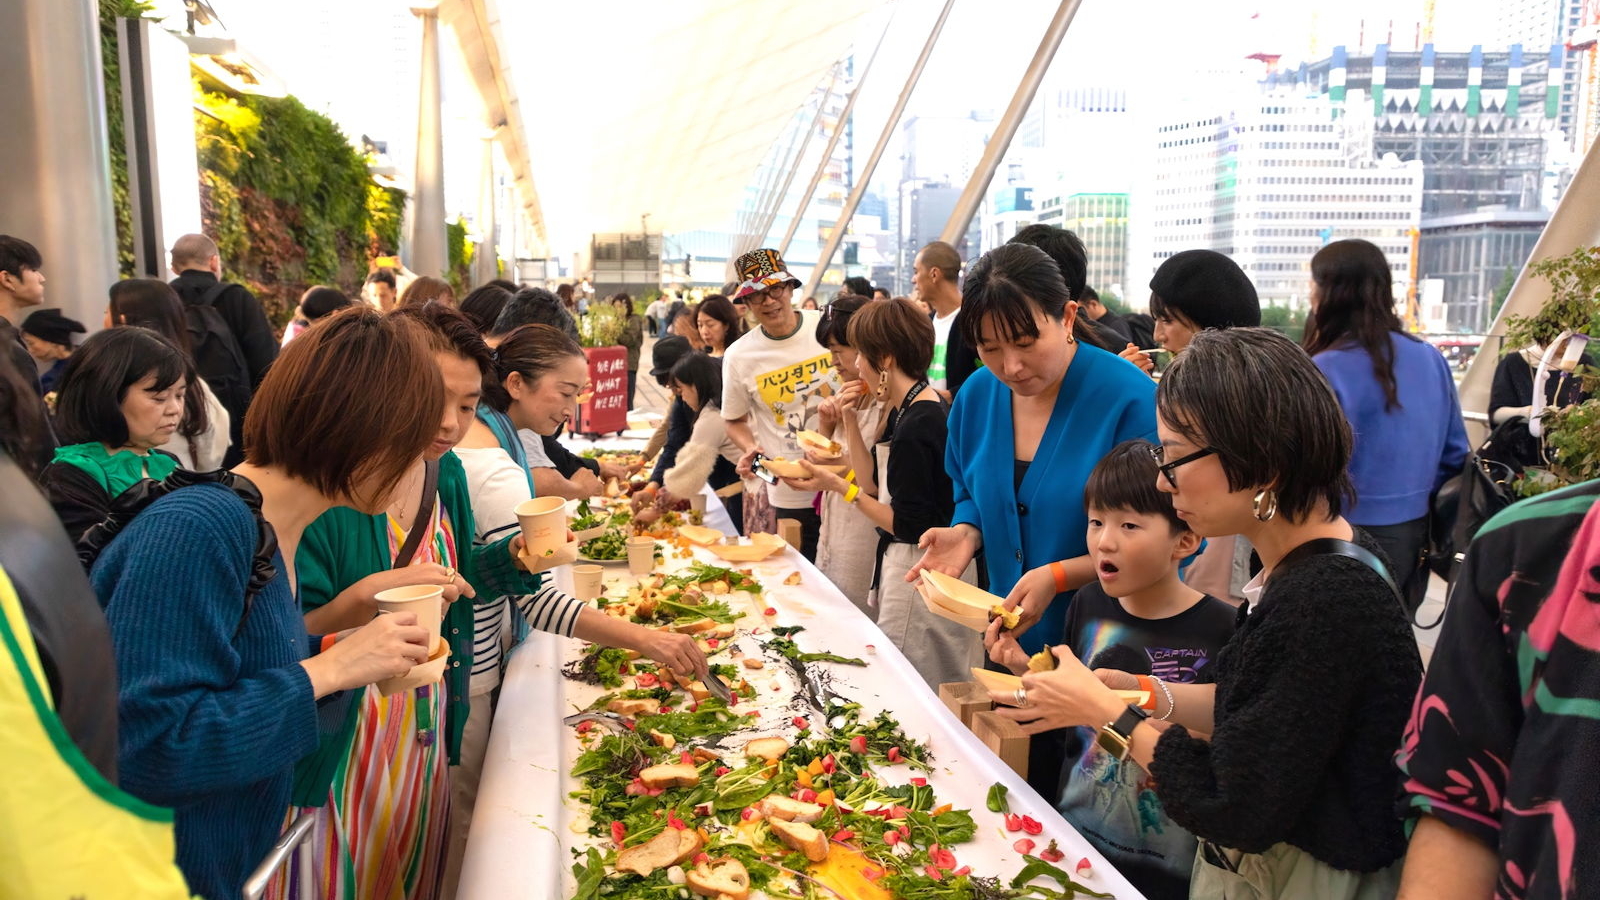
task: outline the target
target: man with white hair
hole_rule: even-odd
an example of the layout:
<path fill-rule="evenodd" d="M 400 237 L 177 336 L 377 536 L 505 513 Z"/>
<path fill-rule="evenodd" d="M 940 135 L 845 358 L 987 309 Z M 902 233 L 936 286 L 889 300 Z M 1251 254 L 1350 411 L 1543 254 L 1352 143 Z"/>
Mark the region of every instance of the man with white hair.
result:
<path fill-rule="evenodd" d="M 197 370 L 230 415 L 232 446 L 222 461 L 225 469 L 243 460 L 242 429 L 250 398 L 278 353 L 279 344 L 259 300 L 246 287 L 220 279 L 222 263 L 216 242 L 202 234 L 187 234 L 178 238 L 171 249 L 171 268 L 178 275 L 170 284 L 182 300 L 191 335 L 199 335 L 192 348 Z"/>

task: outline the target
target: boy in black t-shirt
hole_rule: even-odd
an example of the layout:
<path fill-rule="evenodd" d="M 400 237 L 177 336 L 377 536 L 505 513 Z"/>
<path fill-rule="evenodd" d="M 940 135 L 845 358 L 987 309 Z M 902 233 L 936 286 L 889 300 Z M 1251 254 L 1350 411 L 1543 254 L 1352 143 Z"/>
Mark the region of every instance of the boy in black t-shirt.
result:
<path fill-rule="evenodd" d="M 1093 470 L 1084 488 L 1088 519 L 1087 543 L 1099 580 L 1078 590 L 1068 611 L 1064 634 L 1073 653 L 1086 664 L 1150 676 L 1151 700 L 1146 706 L 1157 720 L 1171 714 L 1171 705 L 1160 684 L 1196 682 L 1234 631 L 1235 607 L 1182 584 L 1179 564 L 1198 549 L 1201 541 L 1174 512 L 1170 497 L 1157 489 L 1158 468 L 1149 442 L 1129 441 L 1115 447 Z M 1150 784 L 1149 775 L 1131 761 L 1126 765 L 1097 747 L 1092 734 L 1087 734 L 1083 750 L 1069 765 L 1058 806 L 1062 815 L 1151 900 L 1187 897 L 1196 839 L 1169 819 Z M 1027 655 L 1005 634 L 993 647 L 991 656 L 1020 674 L 1026 670 Z"/>

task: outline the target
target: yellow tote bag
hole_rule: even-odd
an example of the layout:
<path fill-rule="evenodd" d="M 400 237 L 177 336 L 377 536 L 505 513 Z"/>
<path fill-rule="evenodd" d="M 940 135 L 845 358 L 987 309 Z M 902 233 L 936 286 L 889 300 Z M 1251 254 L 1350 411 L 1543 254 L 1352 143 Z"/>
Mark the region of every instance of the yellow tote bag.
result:
<path fill-rule="evenodd" d="M 0 900 L 172 900 L 191 896 L 176 863 L 171 811 L 139 801 L 110 783 L 84 757 L 65 730 L 53 708 L 35 646 L 18 597 L 8 577 L 0 569 L 0 774 Z"/>

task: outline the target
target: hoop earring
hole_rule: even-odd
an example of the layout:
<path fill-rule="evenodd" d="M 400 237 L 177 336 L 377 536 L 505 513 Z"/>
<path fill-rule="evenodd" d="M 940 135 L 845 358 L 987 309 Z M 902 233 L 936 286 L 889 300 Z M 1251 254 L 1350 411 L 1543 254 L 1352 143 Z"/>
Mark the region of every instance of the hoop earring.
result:
<path fill-rule="evenodd" d="M 888 384 L 888 375 L 887 370 L 880 372 L 880 378 L 875 392 L 876 396 L 879 400 L 883 400 L 886 396 Z"/>
<path fill-rule="evenodd" d="M 1278 511 L 1278 502 L 1275 492 L 1270 489 L 1263 489 L 1255 495 L 1253 502 L 1253 515 L 1259 522 L 1266 522 L 1272 520 Z"/>

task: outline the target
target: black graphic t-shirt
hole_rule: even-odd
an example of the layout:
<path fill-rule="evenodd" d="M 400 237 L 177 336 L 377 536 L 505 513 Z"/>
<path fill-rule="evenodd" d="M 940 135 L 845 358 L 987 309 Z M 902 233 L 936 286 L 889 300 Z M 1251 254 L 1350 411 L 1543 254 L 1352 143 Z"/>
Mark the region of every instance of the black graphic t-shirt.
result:
<path fill-rule="evenodd" d="M 1069 768 L 1059 806 L 1060 813 L 1150 899 L 1186 898 L 1196 845 L 1195 838 L 1168 818 L 1145 771 L 1134 763 L 1123 764 L 1097 747 L 1091 730 L 1083 728 L 1085 748 Z M 1208 665 L 1233 634 L 1236 608 L 1207 594 L 1183 613 L 1163 619 L 1143 619 L 1129 614 L 1116 599 L 1109 597 L 1095 581 L 1077 591 L 1067 615 L 1065 637 L 1074 654 L 1087 665 L 1099 664 L 1153 676 L 1174 684 L 1200 681 Z"/>

